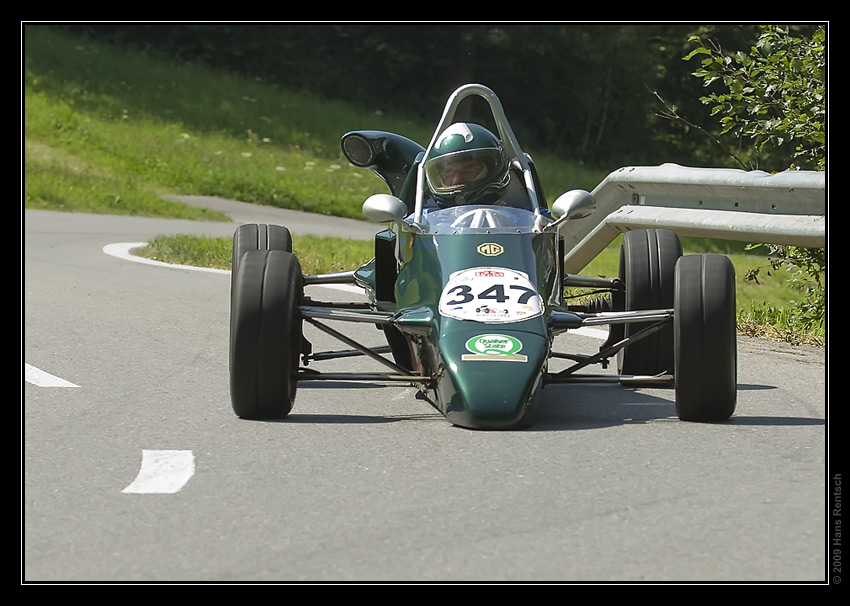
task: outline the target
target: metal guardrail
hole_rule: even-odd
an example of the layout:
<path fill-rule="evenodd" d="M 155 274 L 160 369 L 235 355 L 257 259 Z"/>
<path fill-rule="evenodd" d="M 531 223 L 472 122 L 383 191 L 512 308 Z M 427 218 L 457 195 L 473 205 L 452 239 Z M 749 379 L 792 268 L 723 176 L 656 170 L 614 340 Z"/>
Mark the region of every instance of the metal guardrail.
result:
<path fill-rule="evenodd" d="M 588 218 L 565 223 L 559 231 L 566 243 L 565 272 L 578 273 L 621 233 L 636 229 L 668 228 L 683 236 L 697 236 L 749 242 L 822 248 L 826 246 L 826 181 L 824 171 L 789 171 L 771 174 L 760 171 L 684 167 L 672 164 L 650 167 L 624 167 L 610 174 L 592 193 L 597 203 L 597 211 Z"/>

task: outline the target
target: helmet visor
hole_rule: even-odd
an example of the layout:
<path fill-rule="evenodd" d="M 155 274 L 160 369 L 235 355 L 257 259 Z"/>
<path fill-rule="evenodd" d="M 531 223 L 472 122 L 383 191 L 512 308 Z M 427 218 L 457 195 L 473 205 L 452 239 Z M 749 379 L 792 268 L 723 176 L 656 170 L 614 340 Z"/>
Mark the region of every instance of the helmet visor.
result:
<path fill-rule="evenodd" d="M 484 149 L 463 151 L 446 154 L 427 161 L 425 165 L 425 175 L 432 192 L 436 194 L 455 194 L 501 178 L 500 174 L 503 163 L 501 151 L 492 148 Z"/>

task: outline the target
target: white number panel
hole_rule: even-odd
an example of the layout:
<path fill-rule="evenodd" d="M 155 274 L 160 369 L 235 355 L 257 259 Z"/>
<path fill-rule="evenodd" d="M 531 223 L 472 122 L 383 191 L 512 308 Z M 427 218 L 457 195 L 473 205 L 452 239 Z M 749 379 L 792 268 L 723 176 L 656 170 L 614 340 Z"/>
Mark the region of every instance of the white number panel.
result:
<path fill-rule="evenodd" d="M 452 274 L 442 293 L 438 309 L 442 315 L 457 319 L 491 323 L 504 323 L 521 321 L 543 314 L 542 298 L 536 291 L 525 273 L 498 267 L 480 267 L 459 271 Z"/>

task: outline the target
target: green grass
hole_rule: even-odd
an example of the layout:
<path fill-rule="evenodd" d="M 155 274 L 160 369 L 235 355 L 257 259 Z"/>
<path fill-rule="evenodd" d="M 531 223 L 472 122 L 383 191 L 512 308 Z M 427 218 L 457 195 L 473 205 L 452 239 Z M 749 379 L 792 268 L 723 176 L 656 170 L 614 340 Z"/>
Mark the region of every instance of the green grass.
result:
<path fill-rule="evenodd" d="M 232 254 L 232 242 L 230 238 L 223 238 L 204 236 L 180 235 L 167 236 L 161 235 L 149 241 L 145 247 L 133 250 L 133 254 L 165 263 L 185 265 L 196 267 L 222 269 L 230 269 Z"/>
<path fill-rule="evenodd" d="M 417 124 L 399 115 L 365 112 L 340 103 L 268 85 L 260 79 L 216 72 L 61 34 L 43 25 L 26 25 L 24 32 L 24 203 L 26 208 L 222 221 L 223 215 L 164 199 L 164 195 L 207 195 L 325 214 L 362 219 L 361 204 L 369 194 L 386 191 L 386 186 L 370 172 L 352 167 L 341 157 L 339 136 L 352 129 L 390 130 L 424 143 L 429 139 L 434 124 Z M 791 288 L 786 274 L 761 270 L 758 284 L 743 279 L 751 268 L 768 265 L 766 258 L 744 255 L 738 247 L 728 250 L 738 273 L 739 316 L 744 319 L 756 307 L 761 321 L 779 317 L 800 294 Z M 341 240 L 295 236 L 294 248 L 307 274 L 353 268 L 371 257 L 371 244 Z M 230 239 L 176 239 L 160 237 L 151 242 L 145 254 L 164 260 L 214 267 L 230 267 Z M 593 189 L 608 173 L 574 166 L 532 150 L 550 204 L 559 193 L 574 188 Z M 616 276 L 618 242 L 613 244 L 582 273 Z M 692 252 L 711 250 L 726 244 L 695 240 L 685 245 Z"/>
<path fill-rule="evenodd" d="M 242 201 L 360 219 L 363 198 L 386 188 L 372 173 L 348 165 L 338 149 L 341 135 L 352 129 L 389 130 L 426 143 L 434 125 L 418 125 L 400 116 L 354 110 L 339 102 L 293 93 L 257 80 L 177 64 L 59 34 L 46 26 L 30 25 L 25 27 L 24 114 L 25 206 L 30 209 L 64 205 L 69 211 L 79 206 L 71 200 L 81 188 L 114 193 L 122 200 L 117 209 L 113 197 L 94 198 L 88 210 L 95 212 L 98 204 L 107 212 L 150 213 L 161 193 L 215 195 Z M 543 185 L 548 192 L 560 192 L 573 187 L 592 188 L 605 175 L 543 157 L 535 158 L 551 179 Z M 173 205 L 162 213 L 175 212 Z"/>
<path fill-rule="evenodd" d="M 374 253 L 374 242 L 332 237 L 320 237 L 308 235 L 293 235 L 293 252 L 297 257 L 305 274 L 331 273 L 353 269 L 370 260 Z M 232 238 L 199 237 L 183 235 L 176 236 L 158 236 L 149 242 L 146 247 L 134 250 L 134 254 L 166 263 L 181 264 L 207 268 L 230 269 L 232 252 Z"/>

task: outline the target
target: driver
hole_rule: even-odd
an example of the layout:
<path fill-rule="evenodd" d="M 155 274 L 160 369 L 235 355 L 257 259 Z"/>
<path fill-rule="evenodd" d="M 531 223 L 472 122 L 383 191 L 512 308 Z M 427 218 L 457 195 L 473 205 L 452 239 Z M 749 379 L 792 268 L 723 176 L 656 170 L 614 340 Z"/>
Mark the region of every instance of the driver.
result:
<path fill-rule="evenodd" d="M 498 204 L 502 193 L 510 181 L 509 162 L 498 138 L 487 129 L 472 123 L 456 123 L 443 130 L 425 160 L 424 168 L 427 184 L 434 201 L 439 208 L 472 204 Z"/>

